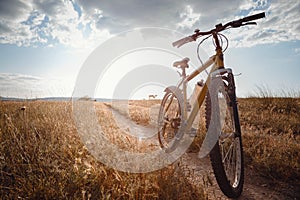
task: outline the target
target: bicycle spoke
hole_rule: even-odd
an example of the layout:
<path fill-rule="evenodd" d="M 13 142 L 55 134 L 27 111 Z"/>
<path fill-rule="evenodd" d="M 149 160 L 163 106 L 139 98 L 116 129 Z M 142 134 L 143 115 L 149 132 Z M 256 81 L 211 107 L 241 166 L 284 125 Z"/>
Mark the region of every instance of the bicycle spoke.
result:
<path fill-rule="evenodd" d="M 179 102 L 177 96 L 171 92 L 169 92 L 165 94 L 161 107 L 161 109 L 159 115 L 159 129 L 158 134 L 160 145 L 163 148 L 168 148 L 172 146 L 177 133 L 178 127 L 180 126 L 181 118 L 181 114 Z"/>

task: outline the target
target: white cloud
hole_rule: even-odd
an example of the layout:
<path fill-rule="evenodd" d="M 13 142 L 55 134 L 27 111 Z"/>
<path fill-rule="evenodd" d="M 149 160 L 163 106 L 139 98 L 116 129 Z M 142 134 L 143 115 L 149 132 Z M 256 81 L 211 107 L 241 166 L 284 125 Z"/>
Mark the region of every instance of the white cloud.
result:
<path fill-rule="evenodd" d="M 256 6 L 257 2 L 251 9 L 250 14 L 257 12 L 259 7 L 260 9 L 263 5 L 267 6 L 265 9 L 266 14 L 266 18 L 257 21 L 258 26 L 250 27 L 245 27 L 243 31 L 239 30 L 233 30 L 230 36 L 234 36 L 231 38 L 235 46 L 253 46 L 258 44 L 277 43 L 287 41 L 293 41 L 300 40 L 300 1 L 294 0 L 288 1 L 277 1 L 267 4 L 264 0 Z"/>
<path fill-rule="evenodd" d="M 208 25 L 213 26 L 216 20 L 225 16 L 232 16 L 237 13 L 237 8 L 244 2 L 239 0 L 226 1 L 214 0 L 209 1 L 201 0 L 188 0 L 184 1 L 178 0 L 167 0 L 163 1 L 157 0 L 148 1 L 130 0 L 125 1 L 111 0 L 112 1 L 94 0 L 87 1 L 79 0 L 78 1 L 86 15 L 93 15 L 93 10 L 96 8 L 102 11 L 102 18 L 96 19 L 98 27 L 105 27 L 112 31 L 116 30 L 118 32 L 121 30 L 142 26 L 142 27 L 149 26 L 155 26 L 171 28 L 176 28 L 178 23 L 180 23 L 186 19 L 187 21 L 191 18 L 199 23 L 193 23 L 194 26 L 188 28 L 196 29 L 196 25 L 200 25 L 204 26 Z M 191 16 L 192 13 L 197 14 L 201 14 L 202 18 L 198 21 L 198 16 Z"/>
<path fill-rule="evenodd" d="M 78 48 L 95 46 L 107 38 L 112 34 L 137 27 L 153 26 L 160 27 L 165 27 L 179 30 L 190 35 L 196 27 L 203 31 L 211 28 L 217 23 L 238 18 L 239 17 L 259 12 L 266 11 L 267 15 L 266 19 L 258 21 L 259 26 L 250 28 L 244 28 L 244 31 L 232 31 L 231 37 L 234 45 L 239 46 L 250 46 L 263 43 L 271 43 L 283 41 L 299 40 L 300 27 L 299 18 L 300 2 L 297 0 L 286 1 L 280 0 L 276 1 L 260 0 L 241 0 L 226 1 L 212 0 L 208 1 L 200 0 L 174 0 L 158 1 L 160 0 L 146 1 L 131 0 L 123 1 L 113 0 L 109 1 L 97 0 L 74 0 L 70 1 L 62 0 L 2 0 L 0 3 L 0 43 L 16 44 L 20 46 L 38 45 L 42 44 L 51 46 L 57 44 Z"/>
<path fill-rule="evenodd" d="M 40 77 L 23 74 L 11 73 L 0 73 L 0 96 L 7 97 L 30 98 L 54 96 L 71 96 L 72 90 L 72 83 L 57 79 L 51 79 Z"/>
<path fill-rule="evenodd" d="M 180 28 L 192 28 L 199 19 L 201 15 L 199 13 L 195 13 L 193 10 L 193 8 L 189 5 L 187 5 L 185 10 L 186 11 L 180 14 L 180 18 L 183 19 L 181 22 L 177 23 L 177 26 Z"/>
<path fill-rule="evenodd" d="M 92 22 L 87 22 L 82 18 L 79 17 L 79 13 L 75 10 L 71 1 L 57 0 L 32 0 L 28 1 L 16 0 L 4 0 L 0 2 L 0 43 L 5 44 L 15 44 L 19 46 L 36 46 L 42 44 L 52 46 L 56 44 L 60 44 L 77 48 L 83 48 L 89 46 L 94 43 L 108 37 L 107 31 L 105 30 L 94 29 L 91 26 L 92 33 L 87 37 L 84 36 L 84 29 L 88 26 L 93 25 Z"/>

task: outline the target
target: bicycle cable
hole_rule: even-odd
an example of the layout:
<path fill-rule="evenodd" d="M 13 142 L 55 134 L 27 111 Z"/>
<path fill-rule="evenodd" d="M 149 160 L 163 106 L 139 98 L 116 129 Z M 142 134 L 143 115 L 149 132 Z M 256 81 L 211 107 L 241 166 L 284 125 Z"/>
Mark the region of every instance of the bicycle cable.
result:
<path fill-rule="evenodd" d="M 226 41 L 226 46 L 224 50 L 222 51 L 224 52 L 228 49 L 229 43 L 228 38 L 224 35 L 220 33 L 218 33 L 219 41 L 221 42 L 220 46 L 223 47 L 224 42 L 223 41 L 223 37 Z M 201 64 L 202 66 L 203 64 L 203 62 L 200 56 L 200 47 L 203 42 L 212 36 L 213 35 L 210 35 L 206 37 L 207 38 L 202 39 L 200 43 L 198 44 L 197 49 L 197 57 Z M 212 39 L 212 41 L 215 47 L 216 47 L 216 45 L 214 39 Z M 208 71 L 205 69 L 206 74 L 208 75 Z"/>
<path fill-rule="evenodd" d="M 218 36 L 221 36 L 219 37 L 221 42 L 221 46 L 223 47 L 223 43 L 224 45 L 222 37 L 223 38 L 226 40 L 226 46 L 223 51 L 224 53 L 226 51 L 229 45 L 229 43 L 228 38 L 224 35 L 220 33 L 218 33 Z"/>
<path fill-rule="evenodd" d="M 197 48 L 197 57 L 201 64 L 202 66 L 203 64 L 203 62 L 200 57 L 200 51 L 199 53 L 200 47 L 200 45 L 206 40 L 213 35 L 210 35 L 205 38 L 203 39 L 202 40 L 198 45 Z M 206 69 L 205 70 L 205 71 L 208 76 L 208 73 Z"/>
<path fill-rule="evenodd" d="M 222 48 L 223 49 L 222 52 L 225 52 L 227 49 L 229 45 L 229 44 L 228 40 L 226 36 L 220 33 L 217 33 L 218 39 L 220 41 L 220 45 Z M 226 46 L 224 50 L 223 48 L 223 43 L 224 45 L 223 37 L 226 41 Z M 216 40 L 212 39 L 212 42 L 215 47 L 216 47 L 215 41 Z"/>

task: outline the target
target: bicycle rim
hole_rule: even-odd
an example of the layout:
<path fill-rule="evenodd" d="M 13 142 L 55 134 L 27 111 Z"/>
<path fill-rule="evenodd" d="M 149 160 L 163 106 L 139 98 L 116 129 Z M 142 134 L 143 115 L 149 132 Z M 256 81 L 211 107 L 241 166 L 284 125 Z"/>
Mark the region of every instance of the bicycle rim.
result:
<path fill-rule="evenodd" d="M 181 110 L 180 103 L 178 99 L 175 94 L 171 92 L 167 92 L 164 97 L 162 101 L 159 113 L 158 122 L 158 137 L 161 148 L 168 149 L 169 149 L 173 146 L 176 139 L 176 135 L 178 132 L 181 122 Z"/>
<path fill-rule="evenodd" d="M 229 96 L 228 91 L 228 87 L 224 82 L 225 90 L 217 90 L 218 106 L 220 107 L 221 131 L 219 138 L 219 140 L 215 145 L 210 154 L 211 161 L 212 165 L 215 175 L 217 181 L 220 188 L 225 195 L 231 198 L 235 198 L 241 195 L 243 185 L 244 177 L 242 145 L 241 135 L 238 131 L 240 130 L 237 110 L 236 103 L 232 101 L 235 97 L 233 98 Z M 211 107 L 211 103 L 209 94 L 206 101 L 206 117 L 207 129 L 210 122 Z"/>

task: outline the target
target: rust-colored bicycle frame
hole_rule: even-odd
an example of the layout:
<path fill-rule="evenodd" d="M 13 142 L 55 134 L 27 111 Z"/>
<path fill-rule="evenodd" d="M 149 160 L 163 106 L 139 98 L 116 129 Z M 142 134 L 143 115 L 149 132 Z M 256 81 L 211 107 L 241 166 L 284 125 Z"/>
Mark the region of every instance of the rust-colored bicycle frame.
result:
<path fill-rule="evenodd" d="M 208 90 L 208 86 L 210 82 L 210 78 L 213 72 L 217 72 L 217 70 L 220 70 L 225 69 L 224 66 L 224 57 L 222 48 L 219 41 L 218 34 L 217 32 L 213 32 L 212 35 L 215 42 L 216 49 L 215 50 L 215 55 L 211 57 L 202 65 L 195 70 L 189 75 L 185 75 L 185 68 L 182 68 L 183 72 L 182 75 L 182 81 L 178 84 L 177 88 L 179 88 L 182 84 L 183 94 L 183 101 L 184 99 L 183 110 L 184 112 L 182 116 L 183 116 L 184 121 L 186 121 L 186 130 L 190 129 L 195 119 L 197 114 L 201 107 L 203 103 Z M 191 112 L 189 116 L 187 116 L 187 83 L 209 67 L 211 67 L 209 66 L 213 65 L 208 75 L 208 77 L 202 89 L 197 98 L 197 100 L 194 105 L 191 105 Z"/>

